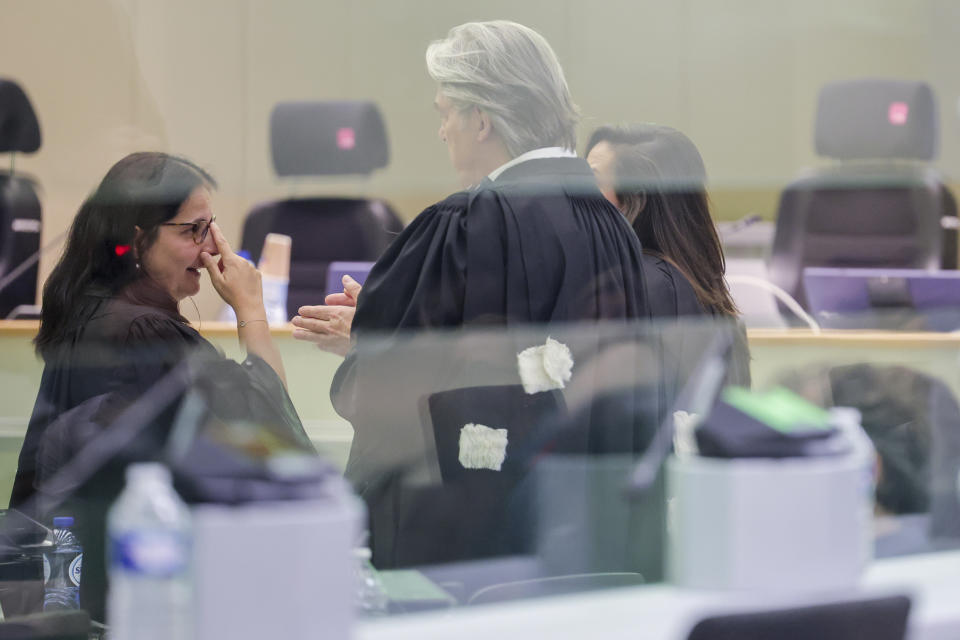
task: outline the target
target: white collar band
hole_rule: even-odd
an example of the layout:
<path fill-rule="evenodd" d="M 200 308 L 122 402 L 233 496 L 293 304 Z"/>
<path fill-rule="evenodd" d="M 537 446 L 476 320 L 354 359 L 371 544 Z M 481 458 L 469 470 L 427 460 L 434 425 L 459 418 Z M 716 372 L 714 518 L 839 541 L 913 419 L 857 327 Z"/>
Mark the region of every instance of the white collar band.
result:
<path fill-rule="evenodd" d="M 535 149 L 524 153 L 501 165 L 490 173 L 488 177 L 491 181 L 495 181 L 504 171 L 511 167 L 526 161 L 536 159 L 571 157 L 576 157 L 576 153 L 571 150 L 558 146 L 556 147 L 548 147 Z"/>

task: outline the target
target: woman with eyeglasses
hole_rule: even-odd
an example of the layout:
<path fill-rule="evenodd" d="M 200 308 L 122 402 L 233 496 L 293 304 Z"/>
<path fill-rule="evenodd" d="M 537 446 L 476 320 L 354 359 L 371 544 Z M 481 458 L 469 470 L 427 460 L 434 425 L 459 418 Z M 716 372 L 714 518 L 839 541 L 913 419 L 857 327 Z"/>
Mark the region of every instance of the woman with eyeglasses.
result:
<path fill-rule="evenodd" d="M 234 363 L 239 370 L 270 378 L 285 397 L 284 368 L 266 322 L 259 271 L 232 251 L 214 221 L 210 194 L 216 183 L 206 171 L 185 159 L 158 152 L 134 153 L 117 162 L 82 206 L 72 224 L 63 254 L 44 285 L 40 328 L 34 344 L 45 365 L 38 396 L 24 442 L 10 504 L 16 508 L 34 493 L 37 473 L 36 454 L 47 426 L 62 414 L 92 398 L 112 392 L 128 400 L 136 399 L 188 356 L 199 355 L 221 360 L 225 358 L 191 326 L 178 309 L 182 300 L 200 291 L 201 270 L 206 270 L 216 291 L 236 312 L 239 336 L 249 355 L 244 365 Z"/>
<path fill-rule="evenodd" d="M 20 455 L 10 506 L 46 522 L 53 515 L 77 515 L 77 529 L 85 554 L 79 602 L 95 620 L 103 620 L 105 584 L 105 511 L 122 488 L 122 469 L 129 463 L 163 457 L 179 403 L 161 405 L 159 416 L 148 421 L 107 460 L 64 492 L 50 480 L 136 400 L 152 401 L 148 391 L 171 374 L 183 392 L 201 386 L 214 389 L 203 396 L 218 420 L 249 419 L 302 450 L 313 450 L 286 392 L 282 361 L 269 333 L 258 270 L 231 250 L 214 220 L 210 201 L 214 178 L 187 159 L 153 152 L 128 155 L 112 167 L 92 195 L 84 202 L 72 224 L 62 256 L 44 285 L 40 328 L 34 344 L 45 365 L 37 398 Z M 182 300 L 200 291 L 201 270 L 206 270 L 216 291 L 236 312 L 239 336 L 248 353 L 243 364 L 227 359 L 191 326 L 178 309 Z"/>

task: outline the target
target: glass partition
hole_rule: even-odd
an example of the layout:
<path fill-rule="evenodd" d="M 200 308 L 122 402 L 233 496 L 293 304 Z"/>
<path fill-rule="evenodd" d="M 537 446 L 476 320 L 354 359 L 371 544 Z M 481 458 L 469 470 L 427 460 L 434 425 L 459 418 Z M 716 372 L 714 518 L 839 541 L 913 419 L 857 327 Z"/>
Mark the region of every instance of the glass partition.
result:
<path fill-rule="evenodd" d="M 667 483 L 664 462 L 673 455 L 689 461 L 698 439 L 687 425 L 709 423 L 719 410 L 739 329 L 724 322 L 673 321 L 657 323 L 597 323 L 365 335 L 338 368 L 331 395 L 333 407 L 351 424 L 353 436 L 343 474 L 365 506 L 350 546 L 370 549 L 370 564 L 350 554 L 372 588 L 350 595 L 362 612 L 395 614 L 672 581 L 670 545 L 684 540 L 670 514 L 685 497 Z M 122 471 L 131 461 L 160 459 L 172 467 L 178 492 L 190 503 L 240 505 L 250 501 L 331 500 L 339 465 L 312 453 L 324 442 L 276 399 L 281 393 L 200 350 L 140 396 L 99 398 L 51 425 L 38 446 L 33 492 L 18 508 L 41 524 L 35 525 L 9 510 L 3 521 L 6 539 L 17 545 L 16 563 L 29 568 L 48 547 L 53 516 L 73 515 L 84 550 L 85 607 L 99 620 L 105 600 L 105 515 L 123 486 Z M 960 345 L 953 337 L 906 333 L 895 339 L 843 332 L 820 334 L 752 332 L 754 394 L 785 387 L 819 407 L 856 407 L 877 454 L 877 468 L 867 467 L 865 506 L 876 513 L 863 532 L 875 538 L 872 553 L 877 559 L 956 547 L 960 539 L 958 485 L 958 381 L 954 368 Z M 42 595 L 42 577 L 6 585 L 4 606 L 12 610 Z M 769 514 L 731 508 L 725 516 L 744 518 L 739 524 L 762 527 Z M 97 368 L 107 356 L 90 352 L 89 368 Z M 785 489 L 778 499 L 786 503 L 803 499 Z M 268 543 L 287 550 L 282 533 Z"/>
<path fill-rule="evenodd" d="M 735 327 L 716 323 L 674 323 L 661 329 L 633 322 L 365 336 L 340 366 L 332 391 L 333 405 L 355 430 L 344 474 L 366 506 L 368 517 L 354 543 L 372 550 L 372 562 L 387 582 L 407 580 L 416 568 L 450 598 L 445 604 L 502 599 L 486 589 L 501 583 L 534 581 L 526 596 L 663 580 L 665 513 L 661 466 L 671 447 L 674 413 L 704 411 L 721 388 Z M 240 504 L 250 501 L 322 498 L 324 491 L 309 489 L 340 473 L 333 463 L 312 460 L 313 448 L 291 407 L 277 406 L 283 393 L 256 358 L 239 368 L 200 349 L 141 395 L 114 393 L 95 397 L 52 422 L 34 443 L 34 464 L 25 456 L 17 473 L 18 510 L 49 526 L 53 515 L 73 515 L 86 553 L 85 583 L 92 613 L 103 611 L 104 517 L 123 485 L 122 471 L 131 461 L 161 459 L 173 468 L 179 493 L 190 502 Z M 70 365 L 88 375 L 117 352 L 107 344 L 76 357 Z M 138 349 L 138 364 L 168 357 L 169 344 L 148 342 Z M 394 610 L 418 609 L 417 599 L 405 604 L 401 592 Z"/>
<path fill-rule="evenodd" d="M 697 450 L 696 432 L 737 385 L 751 387 L 759 404 L 781 387 L 822 410 L 853 406 L 876 452 L 876 465 L 863 474 L 873 560 L 955 548 L 960 534 L 960 355 L 956 187 L 960 170 L 958 5 L 950 0 L 772 3 L 767 0 L 567 0 L 470 4 L 433 0 L 216 1 L 86 0 L 0 2 L 0 358 L 0 494 L 12 497 L 0 525 L 0 605 L 7 619 L 41 609 L 54 516 L 73 516 L 85 555 L 82 604 L 95 620 L 104 621 L 108 556 L 105 520 L 131 462 L 163 459 L 190 505 L 313 501 L 350 512 L 331 532 L 349 553 L 338 593 L 371 617 L 630 586 L 684 586 L 670 570 L 678 517 L 667 469 Z M 522 22 L 544 39 L 499 65 L 498 98 L 465 90 L 482 64 L 440 64 L 436 42 L 478 17 Z M 162 189 L 101 189 L 116 163 L 146 151 L 186 171 Z M 63 263 L 70 228 L 92 205 L 127 206 L 130 194 L 165 211 L 104 224 Z M 262 306 L 245 304 L 216 274 L 247 272 L 241 256 L 258 267 Z M 321 545 L 299 534 L 257 547 L 259 561 L 296 548 L 319 575 Z M 36 347 L 42 311 L 62 331 Z M 109 315 L 120 324 L 77 348 Z M 157 237 L 177 238 L 173 252 L 149 252 Z M 141 286 L 148 271 L 166 297 Z M 528 90 L 547 77 L 550 91 Z"/>

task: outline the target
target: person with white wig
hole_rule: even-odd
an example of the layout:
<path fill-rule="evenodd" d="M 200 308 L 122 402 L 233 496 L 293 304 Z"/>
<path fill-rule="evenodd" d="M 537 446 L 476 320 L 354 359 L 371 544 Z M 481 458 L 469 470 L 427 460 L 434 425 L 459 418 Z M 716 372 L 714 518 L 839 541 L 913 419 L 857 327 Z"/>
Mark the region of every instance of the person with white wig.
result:
<path fill-rule="evenodd" d="M 438 83 L 434 104 L 440 118 L 439 135 L 464 188 L 421 212 L 400 234 L 373 267 L 363 288 L 346 278 L 344 293 L 327 296 L 327 305 L 302 307 L 294 322 L 294 338 L 316 342 L 322 349 L 346 355 L 330 389 L 336 411 L 353 423 L 355 433 L 345 474 L 370 507 L 374 557 L 379 566 L 396 566 L 434 552 L 425 545 L 408 555 L 399 547 L 405 524 L 416 520 L 397 511 L 408 499 L 383 491 L 383 479 L 388 460 L 400 458 L 413 434 L 399 427 L 401 407 L 392 407 L 388 426 L 377 413 L 384 394 L 357 371 L 365 336 L 382 336 L 409 329 L 531 325 L 645 318 L 655 314 L 648 304 L 644 260 L 639 241 L 621 214 L 602 194 L 589 165 L 574 153 L 578 113 L 557 57 L 540 33 L 512 21 L 471 22 L 452 28 L 446 38 L 431 43 L 426 52 L 427 73 Z M 626 428 L 622 448 L 636 451 L 642 438 Z"/>
<path fill-rule="evenodd" d="M 546 323 L 646 316 L 643 258 L 636 238 L 617 211 L 601 194 L 589 165 L 575 154 L 575 128 L 579 118 L 558 59 L 545 39 L 532 29 L 510 21 L 470 22 L 451 29 L 446 38 L 431 43 L 426 52 L 427 71 L 439 86 L 433 103 L 440 116 L 439 135 L 464 188 L 418 214 L 376 263 L 363 289 L 347 277 L 344 293 L 328 296 L 327 305 L 301 307 L 293 337 L 315 342 L 323 349 L 345 355 L 359 334 L 411 328 L 452 327 L 480 324 Z"/>

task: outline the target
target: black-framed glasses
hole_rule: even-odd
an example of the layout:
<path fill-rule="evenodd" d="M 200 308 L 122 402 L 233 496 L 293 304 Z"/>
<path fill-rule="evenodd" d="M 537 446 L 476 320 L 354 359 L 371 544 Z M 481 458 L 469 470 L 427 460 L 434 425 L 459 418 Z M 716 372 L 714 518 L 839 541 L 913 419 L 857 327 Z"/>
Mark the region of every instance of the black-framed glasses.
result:
<path fill-rule="evenodd" d="M 204 242 L 209 232 L 210 224 L 216 220 L 215 214 L 210 220 L 201 220 L 196 222 L 176 223 L 160 223 L 160 226 L 179 226 L 192 227 L 191 231 L 194 242 L 198 245 Z"/>

